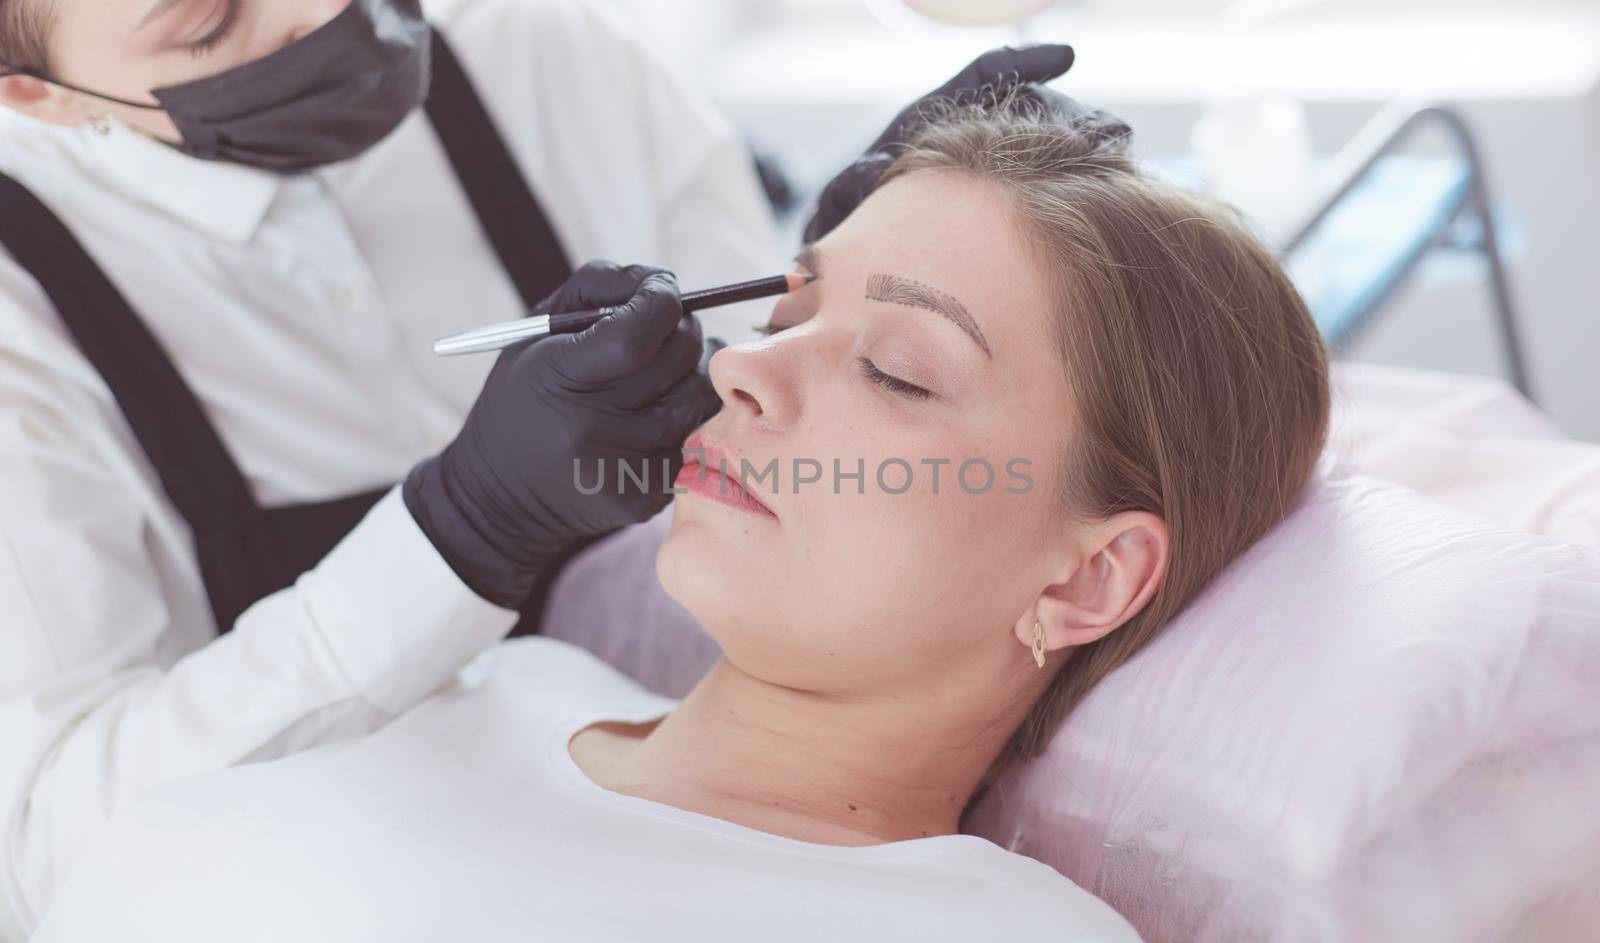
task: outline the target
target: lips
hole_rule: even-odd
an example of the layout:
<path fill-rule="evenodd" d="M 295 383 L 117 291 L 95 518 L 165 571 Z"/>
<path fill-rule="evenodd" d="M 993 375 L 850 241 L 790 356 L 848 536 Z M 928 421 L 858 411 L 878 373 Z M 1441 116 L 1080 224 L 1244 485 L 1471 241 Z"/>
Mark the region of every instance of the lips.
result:
<path fill-rule="evenodd" d="M 717 503 L 750 513 L 776 518 L 775 513 L 753 494 L 742 487 L 739 482 L 742 465 L 739 457 L 731 455 L 717 445 L 707 442 L 700 433 L 690 434 L 684 445 L 687 460 L 674 481 L 674 486 Z M 690 450 L 701 450 L 693 455 L 688 454 Z"/>

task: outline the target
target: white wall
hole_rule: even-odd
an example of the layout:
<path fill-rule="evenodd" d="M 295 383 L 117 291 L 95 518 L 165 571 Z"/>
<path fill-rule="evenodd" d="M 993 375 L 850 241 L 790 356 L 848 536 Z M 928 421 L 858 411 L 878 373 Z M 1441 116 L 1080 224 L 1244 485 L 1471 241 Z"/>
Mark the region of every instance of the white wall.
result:
<path fill-rule="evenodd" d="M 1600 3 L 1569 0 L 1527 3 L 1486 0 L 1329 0 L 1234 36 L 1218 29 L 1217 0 L 1197 4 L 1166 0 L 1067 4 L 1033 24 L 1030 37 L 1069 40 L 1079 52 L 1078 62 L 1058 88 L 1128 119 L 1145 154 L 1185 151 L 1191 127 L 1224 75 L 1243 87 L 1290 93 L 1305 104 L 1318 151 L 1334 152 L 1379 108 L 1395 97 L 1443 99 L 1459 106 L 1477 133 L 1495 199 L 1522 237 L 1510 270 L 1537 396 L 1560 424 L 1575 436 L 1600 441 L 1600 93 Z M 801 185 L 815 185 L 855 152 L 896 108 L 943 79 L 984 47 L 1019 38 L 1019 32 L 885 28 L 856 3 L 835 0 L 741 3 L 732 0 L 620 1 L 648 27 L 760 143 L 778 154 Z M 1476 278 L 1447 269 L 1420 276 L 1348 355 L 1367 360 L 1476 373 L 1501 372 L 1486 296 Z"/>

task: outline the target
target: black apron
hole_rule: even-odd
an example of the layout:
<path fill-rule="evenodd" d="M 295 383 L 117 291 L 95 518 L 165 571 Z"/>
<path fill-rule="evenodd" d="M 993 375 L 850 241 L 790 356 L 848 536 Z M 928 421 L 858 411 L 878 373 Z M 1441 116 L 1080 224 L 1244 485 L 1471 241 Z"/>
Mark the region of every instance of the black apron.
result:
<path fill-rule="evenodd" d="M 246 607 L 287 586 L 324 557 L 359 522 L 389 487 L 320 502 L 267 508 L 258 505 L 246 481 L 199 402 L 148 328 L 67 228 L 21 184 L 0 173 L 0 241 L 42 287 L 74 339 L 107 384 L 173 504 L 191 528 L 201 574 L 219 630 L 226 633 Z M 424 107 L 481 227 L 528 310 L 571 275 L 572 268 L 546 218 L 457 58 L 436 29 L 433 34 L 431 87 Z M 537 631 L 542 605 L 559 565 L 548 570 L 525 604 L 513 635 Z"/>

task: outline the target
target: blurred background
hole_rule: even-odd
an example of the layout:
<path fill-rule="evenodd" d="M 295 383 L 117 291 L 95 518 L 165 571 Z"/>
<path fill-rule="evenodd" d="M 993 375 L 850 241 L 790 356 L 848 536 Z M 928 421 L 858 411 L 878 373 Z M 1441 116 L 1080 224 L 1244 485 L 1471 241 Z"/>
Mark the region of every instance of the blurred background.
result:
<path fill-rule="evenodd" d="M 1077 62 L 1056 88 L 1126 119 L 1134 128 L 1137 155 L 1159 172 L 1189 186 L 1211 188 L 1244 210 L 1267 242 L 1278 248 L 1330 341 L 1348 359 L 1502 377 L 1523 388 L 1573 437 L 1600 440 L 1600 0 L 868 0 L 592 0 L 611 4 L 641 28 L 741 126 L 764 165 L 771 195 L 794 242 L 817 188 L 864 147 L 898 108 L 941 82 L 985 48 L 1022 41 L 1065 41 L 1076 47 Z"/>

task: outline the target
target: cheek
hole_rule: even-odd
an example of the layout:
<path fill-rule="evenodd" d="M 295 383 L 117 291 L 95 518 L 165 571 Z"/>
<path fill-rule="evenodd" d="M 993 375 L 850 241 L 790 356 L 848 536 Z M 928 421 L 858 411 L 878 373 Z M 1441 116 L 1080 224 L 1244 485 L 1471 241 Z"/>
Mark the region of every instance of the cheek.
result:
<path fill-rule="evenodd" d="M 871 625 L 882 637 L 895 638 L 901 630 L 924 635 L 937 626 L 949 625 L 977 631 L 1015 614 L 1007 611 L 1019 597 L 1027 568 L 1018 564 L 1037 547 L 1040 528 L 1050 510 L 1035 465 L 1006 464 L 1020 455 L 991 442 L 956 447 L 944 436 L 897 437 L 891 446 L 888 433 L 882 433 L 876 449 L 863 448 L 847 454 L 851 471 L 858 457 L 864 464 L 860 495 L 853 480 L 838 493 L 822 488 L 808 500 L 794 570 L 793 600 L 824 606 L 840 624 Z"/>
<path fill-rule="evenodd" d="M 151 71 L 145 56 L 132 55 L 125 49 L 116 27 L 90 15 L 74 13 L 63 18 L 57 25 L 49 43 L 51 69 L 53 73 L 96 91 L 104 91 L 110 94 L 128 93 L 127 97 L 138 99 L 148 87 L 139 84 Z M 67 8 L 88 6 L 84 4 L 67 4 Z"/>
<path fill-rule="evenodd" d="M 670 531 L 655 554 L 655 574 L 666 594 L 684 608 L 731 655 L 746 653 L 750 644 L 764 636 L 781 639 L 793 634 L 781 622 L 794 614 L 783 595 L 793 578 L 790 565 L 770 537 L 741 532 L 736 518 L 724 509 L 697 504 L 695 499 L 678 498 Z"/>
<path fill-rule="evenodd" d="M 843 398 L 823 404 L 811 401 L 806 419 L 783 432 L 780 454 L 779 527 L 744 525 L 723 511 L 680 498 L 672 529 L 658 556 L 657 569 L 665 589 L 712 633 L 732 660 L 752 669 L 759 664 L 800 684 L 804 672 L 841 682 L 854 675 L 873 676 L 959 655 L 1010 624 L 1040 587 L 1027 562 L 1040 559 L 1041 536 L 1049 531 L 1053 507 L 1038 447 L 1020 448 L 1038 438 L 1032 418 L 994 415 L 956 427 Z M 821 479 L 794 487 L 795 459 L 810 459 Z M 835 459 L 843 473 L 861 472 L 860 479 L 834 476 Z"/>

